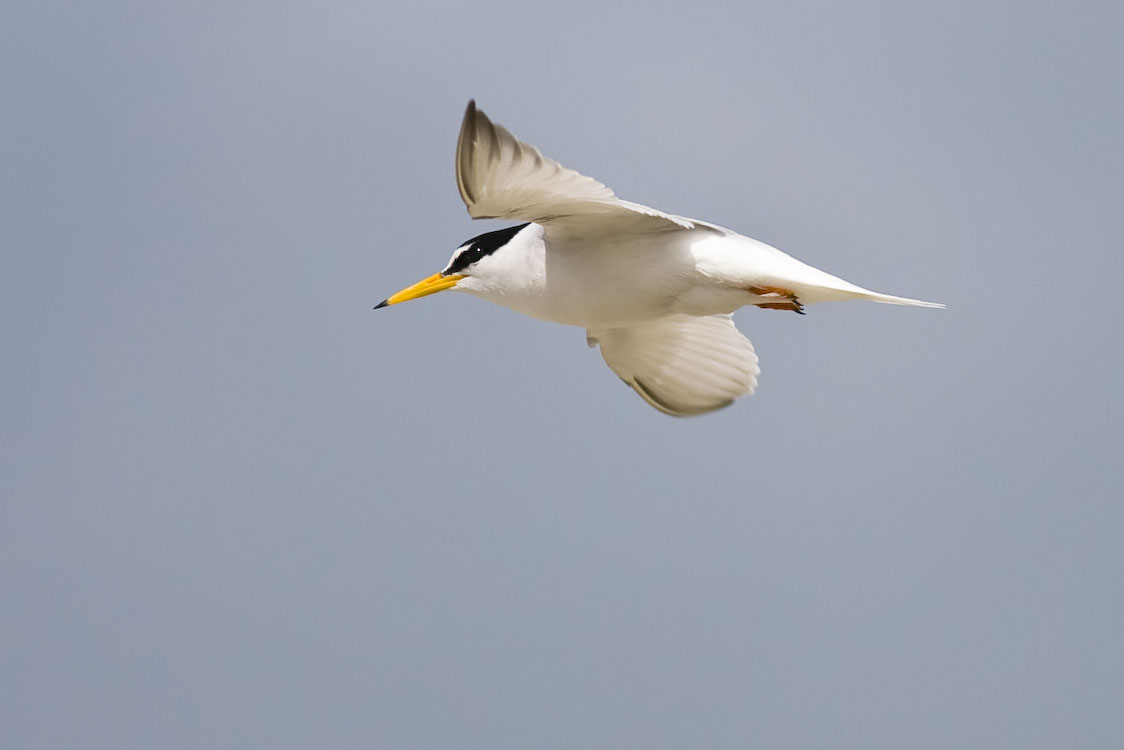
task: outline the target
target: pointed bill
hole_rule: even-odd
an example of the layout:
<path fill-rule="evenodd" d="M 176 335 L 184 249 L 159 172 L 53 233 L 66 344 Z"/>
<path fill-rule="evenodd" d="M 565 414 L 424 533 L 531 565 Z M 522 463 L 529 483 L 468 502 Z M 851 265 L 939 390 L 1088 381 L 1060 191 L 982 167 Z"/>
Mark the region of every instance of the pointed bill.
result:
<path fill-rule="evenodd" d="M 464 277 L 460 275 L 453 274 L 447 276 L 437 273 L 392 295 L 373 308 L 377 309 L 437 293 L 452 288 Z"/>

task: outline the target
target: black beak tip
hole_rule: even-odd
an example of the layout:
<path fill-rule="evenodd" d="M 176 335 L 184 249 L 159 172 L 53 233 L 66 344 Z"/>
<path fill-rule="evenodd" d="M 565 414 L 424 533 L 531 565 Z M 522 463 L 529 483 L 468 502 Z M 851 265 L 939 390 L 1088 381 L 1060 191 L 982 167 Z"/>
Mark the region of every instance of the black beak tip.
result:
<path fill-rule="evenodd" d="M 381 302 L 374 307 L 375 310 L 386 307 L 389 303 L 387 298 Z"/>

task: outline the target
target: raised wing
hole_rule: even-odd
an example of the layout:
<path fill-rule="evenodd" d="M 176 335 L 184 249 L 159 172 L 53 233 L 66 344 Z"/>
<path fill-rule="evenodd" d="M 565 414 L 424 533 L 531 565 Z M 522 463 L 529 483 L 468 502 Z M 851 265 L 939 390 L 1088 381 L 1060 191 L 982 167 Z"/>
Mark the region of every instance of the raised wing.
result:
<path fill-rule="evenodd" d="M 754 392 L 760 371 L 756 354 L 750 341 L 738 331 L 730 315 L 696 316 L 679 314 L 631 327 L 588 331 L 589 345 L 600 345 L 601 354 L 610 368 L 652 406 L 671 416 L 698 415 L 727 406 L 737 398 Z"/>
<path fill-rule="evenodd" d="M 653 221 L 649 229 L 691 229 L 700 224 L 689 219 L 664 213 L 642 205 L 620 200 L 611 189 L 596 180 L 564 167 L 556 161 L 544 156 L 533 146 L 517 139 L 503 126 L 495 124 L 470 100 L 466 110 L 457 145 L 456 168 L 458 188 L 472 218 L 499 218 L 531 221 L 546 225 L 567 217 L 618 217 L 635 222 L 643 216 Z"/>

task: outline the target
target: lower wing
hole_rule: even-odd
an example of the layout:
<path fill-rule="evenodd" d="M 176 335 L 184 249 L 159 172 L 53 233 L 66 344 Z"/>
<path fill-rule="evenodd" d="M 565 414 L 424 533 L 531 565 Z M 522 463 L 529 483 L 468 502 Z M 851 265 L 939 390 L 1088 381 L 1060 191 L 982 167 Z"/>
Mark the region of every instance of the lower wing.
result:
<path fill-rule="evenodd" d="M 753 393 L 759 372 L 758 359 L 750 341 L 738 331 L 729 315 L 697 316 L 677 314 L 659 320 L 623 328 L 588 330 L 588 340 L 591 346 L 599 345 L 604 360 L 614 372 L 652 406 L 671 416 L 697 415 L 725 407 L 741 396 Z"/>

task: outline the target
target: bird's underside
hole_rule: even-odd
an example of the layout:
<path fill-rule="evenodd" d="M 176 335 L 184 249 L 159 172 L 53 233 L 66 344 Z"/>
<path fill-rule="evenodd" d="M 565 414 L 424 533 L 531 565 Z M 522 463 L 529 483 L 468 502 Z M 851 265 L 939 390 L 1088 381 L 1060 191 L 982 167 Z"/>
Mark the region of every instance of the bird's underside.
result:
<path fill-rule="evenodd" d="M 674 417 L 700 414 L 724 407 L 755 389 L 760 368 L 752 343 L 735 328 L 730 312 L 744 305 L 803 314 L 808 303 L 861 298 L 890 304 L 939 307 L 943 305 L 878 293 L 852 284 L 803 263 L 777 249 L 717 226 L 619 199 L 608 187 L 547 157 L 494 123 L 470 101 L 461 127 L 456 156 L 457 186 L 471 217 L 529 221 L 527 228 L 510 228 L 505 244 L 457 275 L 439 274 L 395 295 L 407 299 L 454 287 L 541 318 L 585 326 L 590 346 L 598 346 L 607 365 L 650 405 Z M 482 253 L 470 240 L 458 251 Z M 449 268 L 461 267 L 455 256 Z"/>

